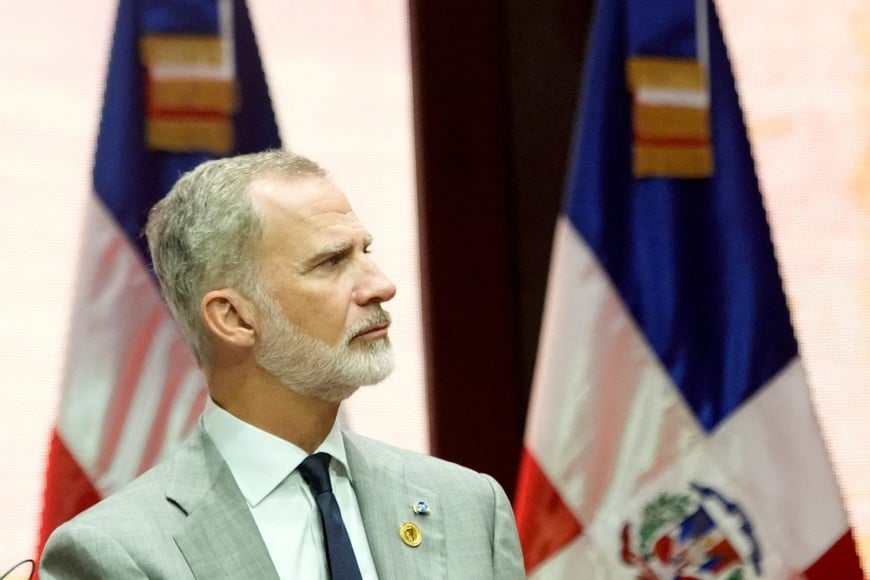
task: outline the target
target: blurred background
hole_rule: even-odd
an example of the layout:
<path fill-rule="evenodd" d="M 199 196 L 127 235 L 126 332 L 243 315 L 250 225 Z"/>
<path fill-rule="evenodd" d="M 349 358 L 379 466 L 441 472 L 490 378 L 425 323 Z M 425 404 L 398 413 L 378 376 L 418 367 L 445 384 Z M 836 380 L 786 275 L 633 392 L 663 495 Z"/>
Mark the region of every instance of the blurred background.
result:
<path fill-rule="evenodd" d="M 354 396 L 347 412 L 352 428 L 401 446 L 431 452 L 494 474 L 511 494 L 515 481 L 555 217 L 559 208 L 592 3 L 587 0 L 483 0 L 473 3 L 384 0 L 248 1 L 285 146 L 310 156 L 328 167 L 376 238 L 375 256 L 400 289 L 392 307 L 398 368 L 389 382 Z M 746 116 L 785 285 L 820 421 L 866 563 L 870 550 L 870 389 L 870 113 L 870 8 L 858 0 L 842 0 L 833 6 L 820 0 L 718 1 Z M 0 4 L 0 266 L 6 329 L 0 336 L 0 571 L 33 554 L 41 509 L 46 450 L 58 405 L 86 199 L 92 194 L 90 176 L 116 1 L 52 2 Z"/>

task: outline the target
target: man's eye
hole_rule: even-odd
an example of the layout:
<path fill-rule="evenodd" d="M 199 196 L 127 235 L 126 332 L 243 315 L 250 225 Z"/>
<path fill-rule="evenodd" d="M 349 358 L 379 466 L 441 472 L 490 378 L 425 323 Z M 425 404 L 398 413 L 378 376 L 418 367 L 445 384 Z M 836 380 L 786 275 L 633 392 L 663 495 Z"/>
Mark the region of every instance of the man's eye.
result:
<path fill-rule="evenodd" d="M 321 263 L 322 266 L 336 266 L 340 264 L 344 257 L 344 254 L 336 254 L 331 256 L 322 262 Z"/>

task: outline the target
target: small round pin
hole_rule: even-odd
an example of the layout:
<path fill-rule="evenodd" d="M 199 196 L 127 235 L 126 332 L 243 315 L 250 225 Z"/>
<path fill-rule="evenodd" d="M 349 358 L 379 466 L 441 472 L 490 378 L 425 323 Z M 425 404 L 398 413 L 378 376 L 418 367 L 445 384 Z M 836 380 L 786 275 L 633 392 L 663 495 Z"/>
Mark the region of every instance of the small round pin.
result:
<path fill-rule="evenodd" d="M 413 506 L 413 510 L 415 514 L 422 515 L 429 515 L 430 511 L 431 511 L 429 505 L 424 501 L 421 500 L 416 502 Z"/>
<path fill-rule="evenodd" d="M 422 532 L 416 525 L 410 522 L 404 522 L 399 528 L 399 535 L 403 542 L 408 546 L 414 548 L 418 547 L 422 541 Z"/>

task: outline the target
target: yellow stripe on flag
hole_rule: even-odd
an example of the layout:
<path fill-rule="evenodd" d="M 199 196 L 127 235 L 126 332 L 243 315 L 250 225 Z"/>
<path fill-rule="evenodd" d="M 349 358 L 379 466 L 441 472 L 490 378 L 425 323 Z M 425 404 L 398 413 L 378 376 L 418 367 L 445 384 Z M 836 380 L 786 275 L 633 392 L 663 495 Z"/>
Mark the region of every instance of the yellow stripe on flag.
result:
<path fill-rule="evenodd" d="M 148 119 L 146 125 L 146 142 L 149 149 L 175 152 L 206 151 L 222 156 L 232 153 L 234 137 L 233 127 L 230 119 L 212 120 L 188 119 Z"/>
<path fill-rule="evenodd" d="M 232 81 L 204 80 L 191 80 L 183 79 L 167 81 L 152 81 L 149 86 L 151 107 L 155 109 L 182 111 L 210 111 L 230 114 L 236 110 L 238 103 L 236 83 Z"/>
<path fill-rule="evenodd" d="M 223 56 L 223 40 L 216 36 L 194 35 L 146 35 L 141 38 L 140 45 L 142 62 L 148 66 L 154 66 L 160 63 L 212 65 L 216 66 L 221 64 Z"/>
<path fill-rule="evenodd" d="M 660 57 L 630 57 L 626 64 L 626 71 L 628 86 L 633 89 L 644 87 L 651 87 L 671 89 L 687 89 L 704 90 L 706 86 L 704 70 L 697 60 Z"/>
<path fill-rule="evenodd" d="M 633 149 L 633 172 L 636 177 L 702 178 L 711 176 L 713 172 L 713 160 L 710 145 L 685 147 L 654 145 L 635 145 Z"/>
<path fill-rule="evenodd" d="M 633 110 L 633 125 L 635 138 L 686 138 L 709 139 L 710 129 L 709 110 L 687 107 L 657 106 L 651 106 L 636 104 Z"/>

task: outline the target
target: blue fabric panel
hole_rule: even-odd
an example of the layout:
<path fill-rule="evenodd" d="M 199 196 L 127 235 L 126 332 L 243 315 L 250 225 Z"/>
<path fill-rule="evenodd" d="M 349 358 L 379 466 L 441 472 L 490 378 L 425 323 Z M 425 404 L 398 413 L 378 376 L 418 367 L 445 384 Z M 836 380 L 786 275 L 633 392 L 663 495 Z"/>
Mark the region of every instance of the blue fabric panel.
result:
<path fill-rule="evenodd" d="M 628 49 L 630 55 L 649 55 L 688 58 L 697 58 L 697 46 L 695 28 L 695 2 L 683 0 L 626 0 L 626 13 Z"/>
<path fill-rule="evenodd" d="M 712 137 L 716 170 L 712 178 L 684 180 L 664 178 L 633 179 L 632 172 L 631 98 L 626 88 L 624 66 L 631 45 L 624 0 L 599 2 L 590 46 L 567 186 L 565 212 L 602 264 L 644 335 L 706 430 L 713 430 L 798 353 L 783 292 L 729 62 L 713 6 L 710 6 Z M 654 3 L 663 11 L 676 1 Z M 677 11 L 674 18 L 685 18 L 685 11 Z"/>
<path fill-rule="evenodd" d="M 143 0 L 142 25 L 145 34 L 180 34 L 213 35 L 219 34 L 218 0 Z"/>

